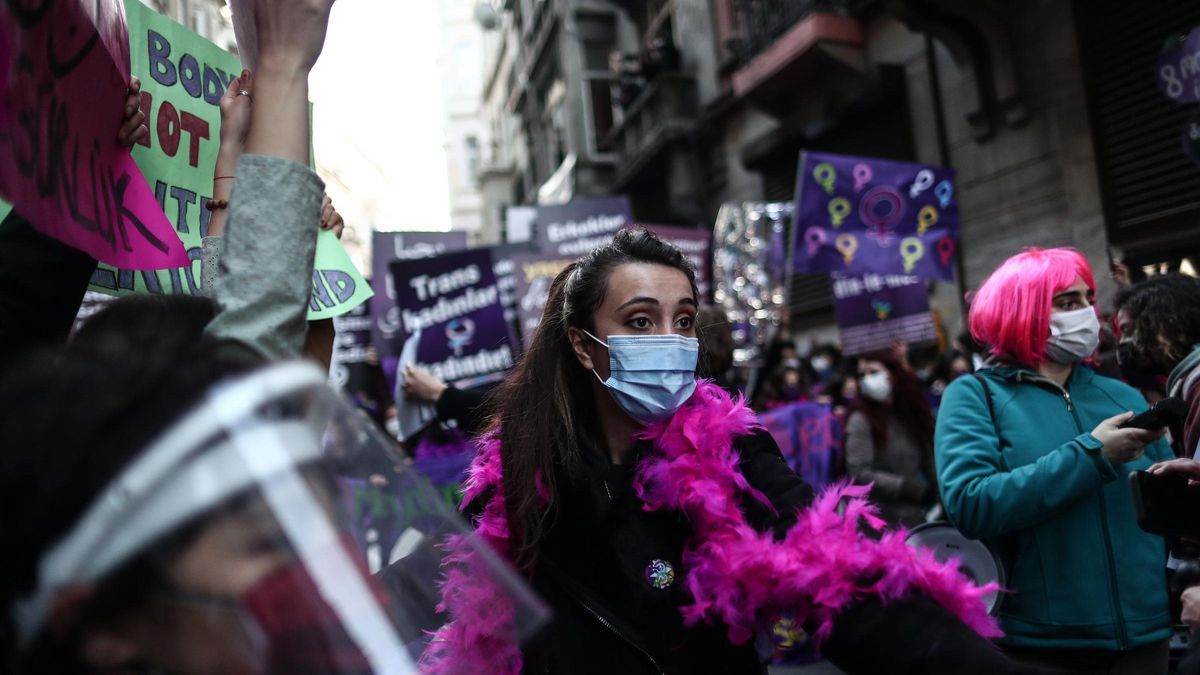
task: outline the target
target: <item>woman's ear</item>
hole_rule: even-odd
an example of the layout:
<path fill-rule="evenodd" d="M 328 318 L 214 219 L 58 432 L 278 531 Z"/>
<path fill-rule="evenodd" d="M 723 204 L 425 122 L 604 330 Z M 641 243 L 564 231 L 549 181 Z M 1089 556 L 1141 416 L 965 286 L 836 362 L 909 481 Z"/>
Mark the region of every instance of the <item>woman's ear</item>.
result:
<path fill-rule="evenodd" d="M 582 330 L 571 326 L 567 331 L 567 335 L 575 355 L 580 364 L 587 370 L 593 370 L 594 366 L 591 354 L 591 346 L 595 343 Z"/>

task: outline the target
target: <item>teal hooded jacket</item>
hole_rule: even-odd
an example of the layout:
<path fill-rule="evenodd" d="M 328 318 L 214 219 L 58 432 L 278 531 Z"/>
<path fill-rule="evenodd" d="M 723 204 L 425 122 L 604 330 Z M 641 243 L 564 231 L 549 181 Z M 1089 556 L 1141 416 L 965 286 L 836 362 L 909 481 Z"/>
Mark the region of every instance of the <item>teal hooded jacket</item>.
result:
<path fill-rule="evenodd" d="M 1001 605 L 1002 644 L 1025 647 L 1122 650 L 1167 638 L 1171 633 L 1165 572 L 1166 548 L 1162 538 L 1146 533 L 1137 526 L 1128 474 L 1174 456 L 1165 440 L 1153 443 L 1136 461 L 1115 465 L 1102 455 L 1102 443 L 1089 433 L 1103 420 L 1126 411 L 1140 412 L 1148 407 L 1139 393 L 1131 387 L 1077 365 L 1064 388 L 1028 369 L 1003 367 L 983 370 L 978 375 L 987 380 L 992 402 L 977 377 L 961 376 L 946 389 L 938 415 L 935 438 L 935 455 L 942 500 L 951 521 L 967 537 L 983 540 L 1000 558 L 1006 570 L 1008 591 Z"/>

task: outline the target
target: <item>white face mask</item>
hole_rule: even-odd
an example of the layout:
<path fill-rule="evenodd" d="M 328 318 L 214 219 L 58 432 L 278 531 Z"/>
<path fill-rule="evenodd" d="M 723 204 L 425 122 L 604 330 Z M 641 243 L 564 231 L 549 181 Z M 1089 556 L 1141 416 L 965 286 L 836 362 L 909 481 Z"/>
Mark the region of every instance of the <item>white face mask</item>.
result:
<path fill-rule="evenodd" d="M 1077 310 L 1052 313 L 1050 319 L 1050 330 L 1051 334 L 1047 340 L 1045 352 L 1048 359 L 1061 364 L 1073 364 L 1089 357 L 1094 353 L 1099 343 L 1100 324 L 1094 308 L 1087 307 Z"/>
<path fill-rule="evenodd" d="M 879 402 L 884 402 L 890 397 L 892 387 L 889 374 L 885 371 L 880 371 L 860 377 L 860 390 L 863 396 Z"/>

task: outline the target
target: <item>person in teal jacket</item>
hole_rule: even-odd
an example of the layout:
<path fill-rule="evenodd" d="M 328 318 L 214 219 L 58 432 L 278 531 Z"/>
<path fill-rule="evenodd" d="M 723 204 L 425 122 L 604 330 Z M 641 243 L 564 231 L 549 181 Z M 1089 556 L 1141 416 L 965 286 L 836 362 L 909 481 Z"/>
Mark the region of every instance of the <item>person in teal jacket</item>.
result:
<path fill-rule="evenodd" d="M 973 337 L 991 348 L 991 360 L 977 376 L 959 378 L 946 390 L 936 424 L 935 455 L 942 500 L 952 523 L 967 537 L 981 539 L 1000 557 L 1007 574 L 1007 590 L 1000 612 L 1004 650 L 1018 660 L 1075 673 L 1166 673 L 1170 625 L 1163 539 L 1138 529 L 1127 475 L 1173 455 L 1161 432 L 1118 428 L 1146 404 L 1136 390 L 1079 364 L 1096 350 L 1100 325 L 1092 304 L 1094 278 L 1086 259 L 1075 249 L 1029 249 L 1009 259 L 989 277 L 973 299 L 969 320 Z"/>

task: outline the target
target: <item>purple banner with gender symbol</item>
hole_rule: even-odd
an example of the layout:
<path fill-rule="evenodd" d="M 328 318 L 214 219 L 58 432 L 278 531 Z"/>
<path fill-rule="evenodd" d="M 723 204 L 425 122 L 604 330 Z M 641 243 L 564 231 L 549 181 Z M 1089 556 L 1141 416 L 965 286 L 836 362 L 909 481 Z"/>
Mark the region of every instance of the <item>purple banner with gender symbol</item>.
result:
<path fill-rule="evenodd" d="M 427 370 L 440 379 L 461 388 L 470 388 L 500 379 L 513 364 L 514 354 L 510 323 L 506 322 L 490 250 L 482 249 L 448 254 L 429 259 L 391 262 L 390 267 L 399 311 L 400 329 L 406 343 L 402 352 L 412 352 L 414 365 Z"/>
<path fill-rule="evenodd" d="M 909 345 L 937 340 L 925 282 L 914 276 L 869 274 L 861 277 L 836 276 L 833 286 L 835 301 L 834 307 L 843 353 L 848 356 L 888 348 L 897 338 Z"/>
<path fill-rule="evenodd" d="M 818 490 L 838 479 L 842 430 L 840 424 L 829 406 L 808 402 L 792 404 L 760 414 L 759 420 L 776 441 L 789 467 Z"/>
<path fill-rule="evenodd" d="M 395 261 L 423 259 L 467 249 L 467 233 L 459 231 L 435 232 L 420 232 L 398 231 L 388 232 L 374 231 L 372 235 L 372 282 L 375 292 L 370 302 L 374 324 L 373 341 L 382 358 L 398 356 L 403 342 L 400 323 L 400 311 L 397 305 L 389 264 Z"/>
<path fill-rule="evenodd" d="M 953 280 L 959 227 L 959 218 L 954 169 L 878 159 L 805 152 L 801 154 L 796 190 L 795 234 L 792 251 L 792 271 L 805 273 L 898 274 L 937 279 Z"/>

